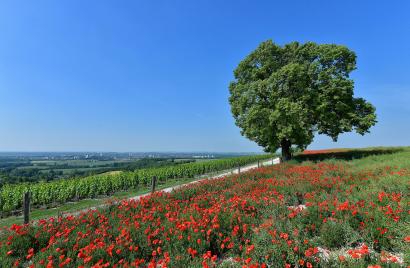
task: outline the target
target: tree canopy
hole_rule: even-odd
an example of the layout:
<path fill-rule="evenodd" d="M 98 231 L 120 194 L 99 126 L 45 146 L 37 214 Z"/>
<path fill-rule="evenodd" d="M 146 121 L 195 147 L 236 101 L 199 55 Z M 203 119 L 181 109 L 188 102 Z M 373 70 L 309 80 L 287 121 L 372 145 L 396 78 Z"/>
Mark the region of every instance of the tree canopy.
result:
<path fill-rule="evenodd" d="M 313 141 L 314 133 L 325 134 L 337 141 L 339 134 L 353 130 L 362 135 L 368 132 L 371 126 L 375 125 L 376 121 L 375 107 L 365 100 L 354 96 L 354 82 L 349 76 L 352 71 L 356 69 L 356 54 L 345 46 L 332 44 L 317 44 L 313 42 L 302 43 L 294 42 L 280 46 L 269 40 L 260 44 L 258 48 L 241 61 L 234 71 L 234 80 L 229 84 L 231 110 L 237 125 L 241 130 L 241 134 L 255 142 L 269 152 L 274 152 L 281 147 L 283 159 L 291 159 L 291 145 L 304 149 Z"/>

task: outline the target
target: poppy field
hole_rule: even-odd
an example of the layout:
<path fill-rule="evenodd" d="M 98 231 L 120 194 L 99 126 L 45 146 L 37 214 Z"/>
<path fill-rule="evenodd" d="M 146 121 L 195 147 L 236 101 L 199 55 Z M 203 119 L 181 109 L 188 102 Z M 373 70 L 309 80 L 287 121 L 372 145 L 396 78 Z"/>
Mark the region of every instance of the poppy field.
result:
<path fill-rule="evenodd" d="M 100 196 L 109 196 L 116 192 L 123 191 L 129 189 L 138 189 L 145 188 L 150 182 L 153 176 L 162 181 L 170 180 L 176 178 L 193 178 L 199 175 L 223 170 L 253 163 L 259 160 L 269 159 L 270 155 L 253 155 L 230 158 L 217 159 L 212 161 L 194 162 L 171 166 L 158 167 L 139 169 L 132 171 L 109 174 L 101 174 L 80 178 L 62 179 L 49 182 L 44 181 L 31 183 L 6 184 L 0 187 L 0 215 L 7 216 L 22 208 L 23 204 L 22 197 L 24 193 L 29 191 L 31 194 L 31 205 L 38 207 L 54 207 L 70 201 L 75 201 L 92 198 Z"/>
<path fill-rule="evenodd" d="M 97 210 L 91 210 L 80 215 L 46 219 L 29 225 L 15 225 L 5 228 L 0 235 L 0 258 L 2 267 L 260 267 L 407 267 L 410 263 L 410 200 L 409 196 L 410 168 L 410 150 L 405 149 L 393 153 L 372 155 L 353 160 L 295 161 L 274 166 L 255 169 L 245 173 L 188 185 L 170 193 L 158 192 L 135 201 L 124 200 L 118 204 Z"/>

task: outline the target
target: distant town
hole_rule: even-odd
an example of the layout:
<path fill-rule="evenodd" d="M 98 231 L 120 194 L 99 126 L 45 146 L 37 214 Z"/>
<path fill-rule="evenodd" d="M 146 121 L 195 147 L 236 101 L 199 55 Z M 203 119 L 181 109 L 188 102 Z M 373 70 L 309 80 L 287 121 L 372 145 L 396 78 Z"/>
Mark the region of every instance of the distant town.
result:
<path fill-rule="evenodd" d="M 187 158 L 210 159 L 222 158 L 236 156 L 252 155 L 261 154 L 254 152 L 192 152 L 0 152 L 0 159 L 20 159 L 43 160 L 78 160 L 87 159 L 91 160 L 93 159 L 102 161 L 105 160 L 133 159 L 148 158 L 171 158 L 180 159 Z"/>

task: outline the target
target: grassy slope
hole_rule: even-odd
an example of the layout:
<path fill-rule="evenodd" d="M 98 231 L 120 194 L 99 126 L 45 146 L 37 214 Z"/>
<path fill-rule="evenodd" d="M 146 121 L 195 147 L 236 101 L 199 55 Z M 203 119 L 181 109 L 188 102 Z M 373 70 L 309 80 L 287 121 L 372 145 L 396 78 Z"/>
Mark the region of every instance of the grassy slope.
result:
<path fill-rule="evenodd" d="M 60 206 L 48 209 L 33 209 L 30 213 L 30 220 L 36 220 L 48 218 L 53 217 L 57 217 L 61 213 L 71 213 L 97 206 L 107 203 L 113 200 L 129 198 L 147 193 L 151 190 L 148 188 L 143 189 L 133 190 L 114 193 L 112 196 L 108 197 L 81 200 L 77 202 L 70 202 Z M 168 182 L 160 184 L 157 189 L 160 190 L 165 188 L 179 185 L 187 183 L 194 180 L 191 178 L 183 178 L 170 180 Z M 13 224 L 22 224 L 23 220 L 22 214 L 17 216 L 11 216 L 6 218 L 0 219 L 0 226 L 10 226 Z"/>
<path fill-rule="evenodd" d="M 284 194 L 286 201 L 290 197 L 294 197 L 298 191 L 305 192 L 315 191 L 319 189 L 327 191 L 330 195 L 339 196 L 341 203 L 346 196 L 353 203 L 359 200 L 369 200 L 370 196 L 377 200 L 377 193 L 384 191 L 388 193 L 401 193 L 405 203 L 409 196 L 409 175 L 399 176 L 392 173 L 405 169 L 410 170 L 410 146 L 400 148 L 372 148 L 352 150 L 321 155 L 298 155 L 293 162 L 301 164 L 291 167 L 304 166 L 314 166 L 311 162 L 322 162 L 330 164 L 339 164 L 346 167 L 347 173 L 342 170 L 325 170 L 324 177 L 334 177 L 346 175 L 356 177 L 364 177 L 367 172 L 377 179 L 366 181 L 355 181 L 355 187 L 352 195 L 346 195 L 345 190 L 349 189 L 350 182 L 341 185 L 343 190 L 339 191 L 337 187 L 330 189 L 323 188 L 323 185 L 313 185 L 308 181 L 301 180 L 299 185 L 277 187 L 279 192 Z M 272 204 L 269 206 L 259 206 L 259 212 L 262 216 L 258 219 L 249 218 L 249 222 L 261 226 L 266 223 L 272 224 L 279 230 L 286 231 L 290 234 L 294 227 L 300 228 L 310 221 L 322 226 L 321 220 L 316 221 L 315 216 L 295 218 L 291 220 L 286 220 L 286 216 L 289 212 L 286 206 L 278 206 Z M 199 187 L 192 186 L 177 191 L 173 196 L 178 200 L 186 200 L 190 197 L 196 197 L 211 192 L 219 193 L 228 190 L 225 194 L 229 197 L 234 194 L 239 194 L 249 195 L 250 190 L 240 183 L 235 191 L 229 192 L 232 187 L 231 178 Z M 272 246 L 271 237 L 266 233 L 264 238 L 259 232 L 255 232 L 250 241 L 260 248 L 253 254 L 253 259 L 264 258 L 265 254 L 263 250 L 269 251 Z M 399 222 L 397 231 L 393 229 L 388 232 L 400 234 L 400 238 L 392 244 L 390 248 L 401 249 L 397 252 L 405 253 L 405 261 L 409 260 L 409 253 L 405 249 L 409 247 L 404 243 L 401 236 L 410 234 L 410 225 L 405 222 Z M 320 229 L 320 236 L 308 236 L 315 245 L 339 243 L 339 239 L 334 232 Z M 264 178 L 288 179 L 286 171 L 279 167 L 279 169 L 269 168 L 254 176 L 259 179 Z M 240 176 L 244 179 L 237 182 L 248 183 L 250 187 L 255 187 L 253 180 L 245 173 Z M 351 239 L 357 239 L 358 229 L 352 229 L 350 233 L 341 233 Z M 283 222 L 274 220 L 273 222 L 265 221 L 272 218 L 284 216 Z M 159 204 L 166 203 L 167 199 L 158 197 Z M 363 236 L 359 241 L 363 239 L 371 242 L 372 238 Z M 345 212 L 346 219 L 352 219 L 349 212 Z M 278 248 L 273 254 L 286 248 Z M 386 247 L 389 248 L 390 241 L 386 241 Z M 377 211 L 368 211 L 377 216 Z M 377 223 L 384 224 L 384 218 Z M 336 224 L 335 231 L 341 231 Z M 296 176 L 296 183 L 300 178 Z M 376 228 L 369 228 L 372 232 Z M 228 227 L 227 234 L 231 232 Z M 330 234 L 328 238 L 324 236 Z M 403 208 L 407 210 L 408 206 Z"/>
<path fill-rule="evenodd" d="M 87 199 L 81 200 L 77 202 L 70 202 L 63 205 L 45 209 L 43 208 L 39 208 L 31 209 L 30 216 L 30 221 L 34 220 L 46 219 L 52 217 L 57 217 L 61 213 L 72 213 L 87 209 L 88 208 L 96 207 L 114 200 L 129 198 L 148 193 L 150 190 L 149 186 L 146 188 L 136 189 L 132 189 L 128 191 L 116 192 L 111 196 L 91 199 Z M 166 182 L 158 182 L 157 190 L 160 190 L 166 188 L 185 184 L 196 180 L 202 178 L 209 176 L 210 177 L 214 175 L 224 173 L 233 169 L 223 170 L 199 176 L 196 178 L 181 178 L 169 180 Z M 4 218 L 0 218 L 0 227 L 6 226 L 10 226 L 13 224 L 22 224 L 23 220 L 23 215 L 17 215 Z M 104 174 L 117 174 L 124 171 L 111 171 Z M 213 161 L 208 159 L 200 159 L 196 161 Z"/>
<path fill-rule="evenodd" d="M 370 148 L 352 149 L 332 154 L 324 154 L 324 157 L 319 154 L 315 156 L 299 155 L 291 162 L 303 165 L 308 165 L 317 162 L 347 165 L 351 174 L 361 176 L 359 175 L 367 172 L 375 174 L 383 174 L 380 180 L 370 180 L 366 186 L 359 189 L 358 193 L 351 197 L 353 201 L 365 200 L 374 193 L 381 192 L 392 193 L 390 192 L 401 193 L 404 198 L 410 198 L 410 181 L 409 176 L 400 176 L 392 174 L 386 176 L 383 172 L 387 169 L 392 171 L 405 170 L 410 171 L 410 147 L 368 147 Z M 410 221 L 406 224 L 402 224 L 397 232 L 410 235 Z M 408 251 L 404 252 L 406 261 L 410 261 L 410 247 L 407 247 Z M 409 207 L 410 203 L 407 203 L 407 206 L 404 206 L 404 210 L 410 213 Z"/>
<path fill-rule="evenodd" d="M 335 163 L 348 161 L 349 165 L 355 170 L 360 171 L 367 169 L 375 170 L 383 166 L 388 166 L 402 168 L 410 168 L 410 147 L 371 147 L 360 149 L 345 149 L 341 150 L 336 153 L 309 155 L 304 156 L 300 154 L 295 157 L 296 158 L 290 162 L 295 164 L 299 163 L 305 165 L 313 162 L 322 161 Z M 57 216 L 62 212 L 66 213 L 73 212 L 100 205 L 114 199 L 128 198 L 150 192 L 148 188 L 145 189 L 133 190 L 115 193 L 112 197 L 108 197 L 82 200 L 78 202 L 71 202 L 58 207 L 47 209 L 33 209 L 30 215 L 30 220 L 35 220 Z M 0 226 L 9 226 L 12 224 L 21 224 L 23 220 L 22 215 L 0 219 Z M 160 185 L 158 189 L 161 189 L 183 184 L 192 181 L 192 179 L 178 179 Z M 110 173 L 118 173 L 122 171 L 111 171 Z"/>

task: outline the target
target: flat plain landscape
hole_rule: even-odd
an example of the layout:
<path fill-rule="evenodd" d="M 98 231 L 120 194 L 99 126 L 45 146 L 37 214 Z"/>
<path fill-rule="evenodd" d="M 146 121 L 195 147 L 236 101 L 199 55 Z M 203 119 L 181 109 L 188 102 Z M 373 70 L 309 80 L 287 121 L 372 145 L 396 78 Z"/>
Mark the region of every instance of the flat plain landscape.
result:
<path fill-rule="evenodd" d="M 160 153 L 156 152 L 140 153 L 114 153 L 106 152 L 102 153 L 88 152 L 39 152 L 35 153 L 15 152 L 0 152 L 0 185 L 8 183 L 34 182 L 41 181 L 48 181 L 65 178 L 78 177 L 82 177 L 114 171 L 131 171 L 143 168 L 175 165 L 177 164 L 238 156 L 247 154 L 229 153 Z"/>

